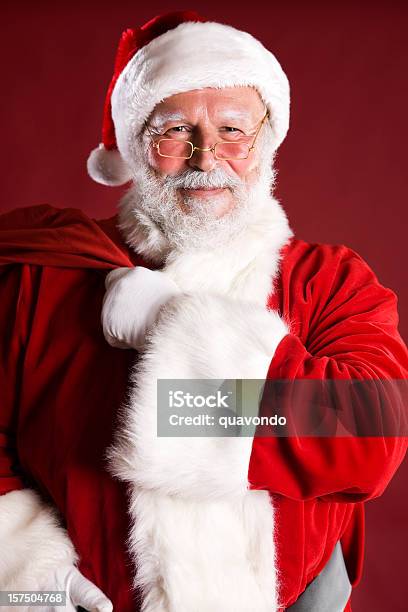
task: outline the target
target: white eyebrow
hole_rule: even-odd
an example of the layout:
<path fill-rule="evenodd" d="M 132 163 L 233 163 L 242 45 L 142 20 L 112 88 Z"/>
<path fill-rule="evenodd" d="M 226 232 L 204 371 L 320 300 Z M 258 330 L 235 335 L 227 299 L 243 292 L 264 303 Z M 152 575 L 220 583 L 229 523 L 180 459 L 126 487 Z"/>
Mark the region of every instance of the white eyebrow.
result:
<path fill-rule="evenodd" d="M 167 122 L 180 122 L 188 123 L 186 117 L 182 112 L 172 111 L 158 111 L 153 117 L 150 123 L 151 126 L 154 130 L 161 131 Z M 217 117 L 218 120 L 227 122 L 234 121 L 248 120 L 250 116 L 248 112 L 231 109 L 220 113 Z"/>
<path fill-rule="evenodd" d="M 246 120 L 249 118 L 249 114 L 247 112 L 243 111 L 233 110 L 232 109 L 219 114 L 217 118 L 224 120 L 242 120 L 242 119 Z"/>
<path fill-rule="evenodd" d="M 180 112 L 172 111 L 160 111 L 155 114 L 152 119 L 151 124 L 152 128 L 160 131 L 168 121 L 176 121 L 187 122 L 184 114 Z"/>

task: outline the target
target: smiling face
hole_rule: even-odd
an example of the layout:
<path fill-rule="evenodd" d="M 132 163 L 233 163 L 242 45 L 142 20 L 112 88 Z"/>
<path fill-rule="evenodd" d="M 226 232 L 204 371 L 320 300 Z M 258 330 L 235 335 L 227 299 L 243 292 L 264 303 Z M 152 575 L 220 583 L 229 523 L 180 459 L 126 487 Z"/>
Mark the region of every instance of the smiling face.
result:
<path fill-rule="evenodd" d="M 170 249 L 183 250 L 216 248 L 226 244 L 244 230 L 250 222 L 256 208 L 270 198 L 275 175 L 273 165 L 275 142 L 271 126 L 265 117 L 265 107 L 257 91 L 250 87 L 208 88 L 181 93 L 167 98 L 155 107 L 143 131 L 131 139 L 132 183 L 131 194 L 121 212 L 121 218 L 131 233 L 153 224 L 155 231 L 160 233 Z M 165 149 L 164 153 L 172 153 L 174 146 L 188 149 L 187 140 L 200 149 L 210 149 L 219 141 L 234 143 L 234 151 L 240 142 L 254 147 L 249 153 L 247 148 L 243 159 L 217 159 L 211 150 L 194 150 L 190 159 L 161 156 L 157 148 L 159 139 L 169 139 L 171 149 Z"/>
<path fill-rule="evenodd" d="M 178 207 L 186 214 L 200 205 L 206 208 L 216 218 L 220 218 L 233 209 L 237 202 L 234 193 L 233 186 L 239 184 L 250 186 L 257 179 L 260 156 L 257 146 L 250 152 L 247 159 L 233 160 L 216 159 L 212 151 L 194 150 L 192 157 L 188 159 L 162 157 L 152 143 L 157 142 L 162 138 L 168 138 L 180 141 L 189 141 L 201 149 L 209 149 L 218 141 L 241 142 L 251 146 L 265 114 L 265 106 L 256 90 L 251 87 L 233 87 L 221 89 L 206 88 L 173 95 L 156 106 L 148 121 L 149 132 L 152 136 L 148 152 L 148 164 L 158 179 L 171 184 L 171 177 L 202 174 L 219 176 L 214 185 L 205 185 L 204 176 L 194 184 L 176 187 Z M 222 186 L 230 181 L 231 185 Z"/>

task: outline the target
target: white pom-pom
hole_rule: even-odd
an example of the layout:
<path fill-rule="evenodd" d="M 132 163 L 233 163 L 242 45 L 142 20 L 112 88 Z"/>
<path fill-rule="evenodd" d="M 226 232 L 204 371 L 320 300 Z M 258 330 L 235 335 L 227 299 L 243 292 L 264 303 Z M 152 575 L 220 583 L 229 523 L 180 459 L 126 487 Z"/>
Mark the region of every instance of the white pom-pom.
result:
<path fill-rule="evenodd" d="M 128 182 L 131 178 L 131 171 L 117 149 L 110 150 L 106 149 L 103 143 L 100 143 L 98 147 L 93 150 L 90 154 L 87 161 L 87 170 L 90 177 L 95 181 L 101 184 L 109 186 L 119 186 Z"/>

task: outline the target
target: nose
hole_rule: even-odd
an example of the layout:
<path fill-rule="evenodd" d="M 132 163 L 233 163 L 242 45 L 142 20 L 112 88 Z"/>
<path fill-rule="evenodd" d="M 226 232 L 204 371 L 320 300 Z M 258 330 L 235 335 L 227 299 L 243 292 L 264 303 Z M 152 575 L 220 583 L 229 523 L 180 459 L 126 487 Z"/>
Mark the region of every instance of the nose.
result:
<path fill-rule="evenodd" d="M 196 137 L 194 140 L 194 145 L 200 148 L 195 150 L 194 151 L 192 157 L 188 161 L 189 166 L 196 170 L 207 172 L 211 171 L 215 166 L 217 162 L 213 153 L 211 150 L 200 150 L 203 149 L 209 149 L 214 144 L 214 140 L 211 140 L 211 136 L 205 138 L 203 134 L 201 137 Z"/>

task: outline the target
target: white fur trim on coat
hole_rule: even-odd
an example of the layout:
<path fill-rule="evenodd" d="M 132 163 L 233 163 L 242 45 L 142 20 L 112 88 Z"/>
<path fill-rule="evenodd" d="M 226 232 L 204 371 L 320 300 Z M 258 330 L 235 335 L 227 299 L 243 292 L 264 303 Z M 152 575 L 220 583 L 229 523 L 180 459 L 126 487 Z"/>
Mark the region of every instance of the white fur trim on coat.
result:
<path fill-rule="evenodd" d="M 46 579 L 48 574 L 58 565 L 73 564 L 78 560 L 74 547 L 65 529 L 61 526 L 57 511 L 42 500 L 39 494 L 32 489 L 23 489 L 10 492 L 0 496 L 0 590 L 37 590 Z"/>
<path fill-rule="evenodd" d="M 142 612 L 276 612 L 278 608 L 277 597 L 276 561 L 273 530 L 274 526 L 273 508 L 267 491 L 250 491 L 233 500 L 224 499 L 195 501 L 176 496 L 164 495 L 160 492 L 131 487 L 131 517 L 133 525 L 130 540 L 130 552 L 138 569 L 134 585 L 141 588 L 144 596 Z"/>
<path fill-rule="evenodd" d="M 275 56 L 250 34 L 220 23 L 210 22 L 188 22 L 183 23 L 159 36 L 138 51 L 127 64 L 117 80 L 111 96 L 112 112 L 118 149 L 126 162 L 131 166 L 132 158 L 131 151 L 132 141 L 142 128 L 155 106 L 164 99 L 177 93 L 208 87 L 219 88 L 237 86 L 253 86 L 258 90 L 270 113 L 270 120 L 274 135 L 274 146 L 276 150 L 285 137 L 289 126 L 290 89 L 288 79 Z"/>
<path fill-rule="evenodd" d="M 249 612 L 274 612 L 278 609 L 273 506 L 268 491 L 249 491 L 247 477 L 253 441 L 251 437 L 189 437 L 166 438 L 157 436 L 156 399 L 156 382 L 158 378 L 205 379 L 250 378 L 264 379 L 278 344 L 290 330 L 277 313 L 266 309 L 269 295 L 273 293 L 283 247 L 293 235 L 284 212 L 277 200 L 267 193 L 260 197 L 246 230 L 230 242 L 217 248 L 185 252 L 172 251 L 160 229 L 137 208 L 137 193 L 131 190 L 121 202 L 121 229 L 130 245 L 150 260 L 164 263 L 163 274 L 168 275 L 183 291 L 182 295 L 171 299 L 161 310 L 156 325 L 152 327 L 146 351 L 133 369 L 128 407 L 123 407 L 119 420 L 122 424 L 109 454 L 110 468 L 113 474 L 129 483 L 131 526 L 128 545 L 136 570 L 135 585 L 142 588 L 144 596 L 142 612 Z"/>
<path fill-rule="evenodd" d="M 132 379 L 135 385 L 131 392 L 127 415 L 123 419 L 127 427 L 120 432 L 115 451 L 111 455 L 111 464 L 118 477 L 146 488 L 159 490 L 166 494 L 195 499 L 231 497 L 247 491 L 247 474 L 252 443 L 252 438 L 186 437 L 157 437 L 157 379 L 264 379 L 277 346 L 288 332 L 288 327 L 278 314 L 252 303 L 239 302 L 223 296 L 203 294 L 199 295 L 183 295 L 172 298 L 161 311 L 157 324 L 151 333 L 146 351 L 134 368 Z"/>
<path fill-rule="evenodd" d="M 254 303 L 239 301 L 225 296 L 205 294 L 187 295 L 173 297 L 161 311 L 157 324 L 151 332 L 147 350 L 135 367 L 129 403 L 122 416 L 126 425 L 118 434 L 115 446 L 109 450 L 110 469 L 119 478 L 130 482 L 132 528 L 129 543 L 138 571 L 134 582 L 145 592 L 143 612 L 209 612 L 216 609 L 225 612 L 273 612 L 277 609 L 276 594 L 275 550 L 273 536 L 273 509 L 268 491 L 249 491 L 247 477 L 253 438 L 205 437 L 157 437 L 157 382 L 159 378 L 180 379 L 265 378 L 276 347 L 290 330 L 278 314 Z"/>

